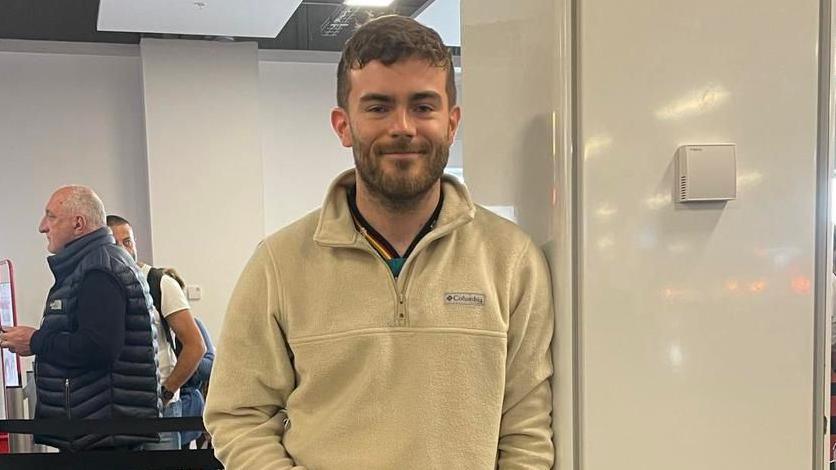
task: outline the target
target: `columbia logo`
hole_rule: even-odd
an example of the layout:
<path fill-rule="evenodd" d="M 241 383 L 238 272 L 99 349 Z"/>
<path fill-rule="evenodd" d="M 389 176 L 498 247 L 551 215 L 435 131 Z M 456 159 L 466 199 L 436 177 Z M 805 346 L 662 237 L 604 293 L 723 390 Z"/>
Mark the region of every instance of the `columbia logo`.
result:
<path fill-rule="evenodd" d="M 478 306 L 484 306 L 485 302 L 485 297 L 483 294 L 473 293 L 445 293 L 444 298 L 446 304 Z"/>

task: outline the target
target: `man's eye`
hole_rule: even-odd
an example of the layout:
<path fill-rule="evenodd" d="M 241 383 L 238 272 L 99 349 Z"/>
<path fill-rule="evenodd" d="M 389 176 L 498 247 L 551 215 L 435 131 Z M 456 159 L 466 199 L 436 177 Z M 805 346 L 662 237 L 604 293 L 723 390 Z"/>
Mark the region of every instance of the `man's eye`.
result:
<path fill-rule="evenodd" d="M 426 104 L 420 104 L 422 105 L 417 105 L 415 108 L 417 112 L 422 113 L 427 113 L 432 112 L 434 111 L 434 107 L 430 105 Z"/>
<path fill-rule="evenodd" d="M 372 106 L 368 108 L 367 109 L 368 112 L 375 113 L 381 113 L 386 112 L 387 108 L 385 106 L 379 105 L 375 105 L 377 106 Z"/>

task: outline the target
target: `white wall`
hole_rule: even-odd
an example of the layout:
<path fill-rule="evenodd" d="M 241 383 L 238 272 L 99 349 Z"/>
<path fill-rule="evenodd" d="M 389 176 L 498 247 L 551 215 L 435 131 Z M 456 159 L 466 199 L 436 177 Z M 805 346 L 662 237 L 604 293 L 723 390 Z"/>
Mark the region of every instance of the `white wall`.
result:
<path fill-rule="evenodd" d="M 0 140 L 3 151 L 0 157 L 0 257 L 11 258 L 16 266 L 19 318 L 21 323 L 38 326 L 47 292 L 53 280 L 46 263 L 46 239 L 36 231 L 47 200 L 55 188 L 63 184 L 78 183 L 92 186 L 102 198 L 108 211 L 119 213 L 131 219 L 137 226 L 141 250 L 150 252 L 147 178 L 138 50 L 136 46 L 106 46 L 78 45 L 65 53 L 31 52 L 37 50 L 57 50 L 36 42 L 0 41 Z"/>
<path fill-rule="evenodd" d="M 330 125 L 330 112 L 336 103 L 336 63 L 309 63 L 262 60 L 259 64 L 260 102 L 260 121 L 262 132 L 262 153 L 264 161 L 264 223 L 266 232 L 271 233 L 306 214 L 321 205 L 327 187 L 338 173 L 353 166 L 352 151 L 341 146 Z"/>
<path fill-rule="evenodd" d="M 146 157 L 146 115 L 144 107 L 143 66 L 138 46 L 124 46 L 2 40 L 0 44 L 0 138 L 5 147 L 0 174 L 0 214 L 7 221 L 0 232 L 0 257 L 12 258 L 17 267 L 19 308 L 23 322 L 37 325 L 52 278 L 45 263 L 45 240 L 36 230 L 47 198 L 56 186 L 71 183 L 90 184 L 100 193 L 109 212 L 124 216 L 133 222 L 142 260 L 179 268 L 190 283 L 204 286 L 204 299 L 193 303 L 196 311 L 218 335 L 229 291 L 256 241 L 320 205 L 329 182 L 337 173 L 354 165 L 350 150 L 341 148 L 329 125 L 329 112 L 335 101 L 336 54 L 257 52 L 249 45 L 244 57 L 219 59 L 215 48 L 229 45 L 215 43 L 191 43 L 198 50 L 178 50 L 193 66 L 169 69 L 182 59 L 176 58 L 159 74 L 153 57 L 146 60 L 151 88 L 149 123 L 152 154 L 150 163 Z M 232 223 L 245 226 L 246 236 L 232 229 Z M 154 219 L 149 213 L 150 200 L 155 200 Z M 149 163 L 152 182 L 149 195 Z M 177 41 L 180 48 L 190 43 Z M 229 83 L 239 84 L 231 91 Z"/>
<path fill-rule="evenodd" d="M 257 44 L 143 39 L 141 49 L 149 174 L 150 213 L 155 262 L 158 266 L 175 266 L 189 284 L 201 286 L 203 298 L 192 303 L 192 311 L 202 318 L 212 333 L 218 335 L 231 291 L 243 267 L 264 234 L 264 207 L 259 108 Z"/>

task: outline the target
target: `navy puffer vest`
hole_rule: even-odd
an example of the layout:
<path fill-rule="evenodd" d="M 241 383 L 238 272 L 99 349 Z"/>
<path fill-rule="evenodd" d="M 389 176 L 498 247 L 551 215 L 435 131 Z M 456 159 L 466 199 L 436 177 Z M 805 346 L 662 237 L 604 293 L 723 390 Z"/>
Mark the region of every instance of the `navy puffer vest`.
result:
<path fill-rule="evenodd" d="M 55 283 L 48 293 L 41 329 L 73 333 L 77 328 L 78 291 L 86 274 L 94 270 L 109 273 L 119 281 L 127 298 L 125 344 L 116 361 L 105 369 L 70 369 L 36 358 L 35 367 L 38 400 L 35 418 L 99 419 L 154 418 L 160 417 L 159 381 L 156 357 L 156 333 L 151 318 L 153 305 L 147 284 L 135 263 L 124 250 L 116 245 L 108 228 L 104 227 L 73 241 L 58 254 L 49 257 L 48 262 L 55 278 Z M 36 442 L 72 451 L 104 447 L 129 447 L 160 440 L 158 434 L 134 434 L 130 435 L 87 435 L 71 438 L 43 435 L 35 435 Z"/>

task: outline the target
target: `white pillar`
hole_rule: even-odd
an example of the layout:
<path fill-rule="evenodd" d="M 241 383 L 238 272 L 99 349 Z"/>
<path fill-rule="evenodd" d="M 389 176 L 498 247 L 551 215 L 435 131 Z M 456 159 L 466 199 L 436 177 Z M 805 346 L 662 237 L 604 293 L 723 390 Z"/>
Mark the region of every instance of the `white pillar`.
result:
<path fill-rule="evenodd" d="M 177 267 L 188 283 L 202 286 L 202 300 L 193 303 L 193 310 L 205 320 L 212 333 L 218 334 L 229 296 L 240 271 L 264 233 L 263 169 L 259 128 L 258 95 L 258 59 L 256 43 L 222 43 L 216 42 L 143 39 L 141 47 L 148 155 L 150 207 L 154 261 L 157 265 Z"/>

